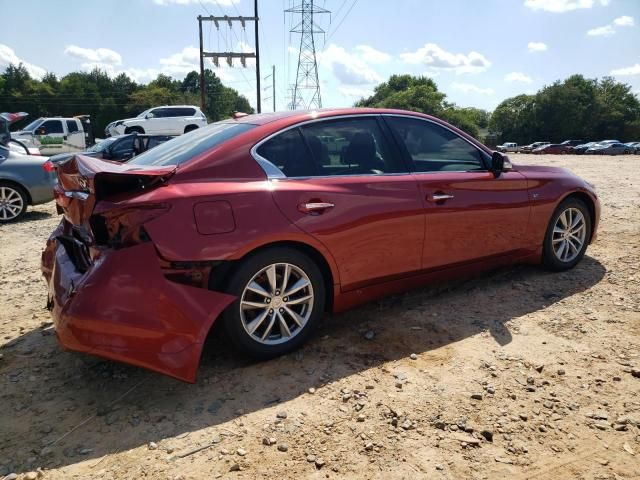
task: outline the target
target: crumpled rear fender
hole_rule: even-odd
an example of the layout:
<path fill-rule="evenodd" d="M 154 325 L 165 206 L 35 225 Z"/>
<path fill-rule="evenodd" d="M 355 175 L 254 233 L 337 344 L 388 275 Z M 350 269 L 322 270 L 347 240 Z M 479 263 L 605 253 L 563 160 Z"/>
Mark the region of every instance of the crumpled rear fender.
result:
<path fill-rule="evenodd" d="M 55 257 L 48 260 L 54 262 L 49 279 L 50 297 L 53 301 L 52 311 L 59 340 L 65 348 L 140 366 L 189 382 L 194 382 L 204 342 L 213 323 L 226 307 L 235 300 L 235 296 L 171 282 L 163 275 L 154 246 L 150 242 L 123 249 L 107 251 L 96 259 L 86 274 L 79 274 L 68 257 L 62 245 L 57 243 Z"/>

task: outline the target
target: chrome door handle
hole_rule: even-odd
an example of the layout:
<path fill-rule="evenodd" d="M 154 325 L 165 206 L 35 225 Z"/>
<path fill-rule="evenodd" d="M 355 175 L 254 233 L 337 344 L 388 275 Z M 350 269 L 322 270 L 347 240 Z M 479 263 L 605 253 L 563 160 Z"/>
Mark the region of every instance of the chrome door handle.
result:
<path fill-rule="evenodd" d="M 317 213 L 321 213 L 325 210 L 335 207 L 335 204 L 326 202 L 308 202 L 310 203 L 305 203 L 298 205 L 298 210 L 304 213 L 311 213 L 309 214 Z"/>
<path fill-rule="evenodd" d="M 441 193 L 437 193 L 432 195 L 427 198 L 429 201 L 436 202 L 442 201 L 455 198 L 454 197 L 454 195 L 447 194 Z"/>

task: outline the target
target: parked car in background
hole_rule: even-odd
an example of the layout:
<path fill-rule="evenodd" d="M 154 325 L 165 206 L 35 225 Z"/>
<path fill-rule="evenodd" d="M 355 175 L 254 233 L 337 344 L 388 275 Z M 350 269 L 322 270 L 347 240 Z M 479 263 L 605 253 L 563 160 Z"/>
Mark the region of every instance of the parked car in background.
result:
<path fill-rule="evenodd" d="M 495 148 L 500 152 L 504 153 L 508 152 L 512 152 L 516 153 L 519 149 L 517 144 L 513 142 L 506 142 L 501 145 L 499 145 Z"/>
<path fill-rule="evenodd" d="M 38 156 L 42 154 L 37 147 L 28 147 L 20 142 L 12 139 L 8 146 L 9 149 L 21 154 L 25 154 L 25 150 L 30 155 L 34 155 Z"/>
<path fill-rule="evenodd" d="M 134 118 L 114 121 L 106 126 L 105 131 L 106 136 L 114 136 L 123 134 L 134 133 L 162 135 L 181 135 L 190 131 L 206 126 L 208 123 L 206 117 L 199 107 L 186 105 L 177 105 L 173 106 L 165 106 L 152 108 L 144 111 Z"/>
<path fill-rule="evenodd" d="M 584 140 L 566 140 L 560 143 L 560 145 L 562 145 L 570 147 L 574 147 L 576 146 L 584 143 Z"/>
<path fill-rule="evenodd" d="M 38 148 L 41 154 L 48 156 L 63 153 L 82 151 L 94 143 L 91 131 L 89 116 L 70 117 L 72 118 L 59 117 L 38 118 L 19 131 L 11 132 L 11 136 L 28 147 Z"/>
<path fill-rule="evenodd" d="M 152 148 L 173 138 L 172 136 L 162 135 L 146 135 L 134 133 L 107 138 L 99 142 L 89 149 L 81 153 L 82 155 L 114 161 L 126 161 Z M 54 163 L 58 163 L 66 160 L 72 157 L 75 153 L 58 154 L 49 159 Z"/>
<path fill-rule="evenodd" d="M 535 149 L 541 146 L 546 145 L 551 143 L 549 142 L 543 141 L 533 142 L 532 144 L 521 147 L 520 152 L 523 153 L 530 153 Z"/>
<path fill-rule="evenodd" d="M 631 148 L 632 148 L 632 153 L 639 154 L 640 154 L 640 142 L 629 142 L 625 144 Z"/>
<path fill-rule="evenodd" d="M 600 143 L 591 147 L 587 151 L 586 149 L 586 154 L 616 155 L 629 154 L 633 152 L 630 147 L 622 143 L 608 143 L 604 144 Z"/>
<path fill-rule="evenodd" d="M 586 151 L 590 148 L 598 144 L 596 143 L 598 142 L 586 142 L 588 143 L 581 144 L 574 147 L 573 146 L 572 153 L 575 154 L 580 155 L 585 154 Z"/>
<path fill-rule="evenodd" d="M 48 202 L 53 199 L 53 187 L 57 181 L 52 169 L 47 167 L 48 157 L 30 155 L 29 149 L 21 143 L 16 143 L 11 137 L 9 130 L 9 125 L 18 119 L 12 114 L 0 113 L 0 223 L 5 223 L 16 220 L 26 212 L 28 205 L 35 205 Z M 19 149 L 9 148 L 9 144 L 14 144 Z M 20 154 L 19 148 L 24 149 Z"/>
<path fill-rule="evenodd" d="M 59 181 L 54 194 L 63 218 L 47 242 L 41 261 L 58 341 L 66 348 L 129 363 L 194 383 L 205 340 L 217 321 L 237 348 L 260 360 L 292 352 L 310 338 L 325 312 L 337 312 L 374 299 L 448 277 L 514 263 L 544 264 L 549 270 L 569 270 L 579 262 L 595 236 L 601 206 L 592 185 L 558 167 L 512 165 L 507 156 L 491 150 L 457 128 L 428 115 L 397 110 L 349 108 L 253 115 L 218 122 L 167 142 L 123 164 L 78 155 L 56 168 Z"/>
<path fill-rule="evenodd" d="M 543 145 L 537 148 L 532 151 L 533 154 L 564 154 L 571 153 L 572 149 L 569 145 L 557 144 L 546 144 L 548 145 Z"/>

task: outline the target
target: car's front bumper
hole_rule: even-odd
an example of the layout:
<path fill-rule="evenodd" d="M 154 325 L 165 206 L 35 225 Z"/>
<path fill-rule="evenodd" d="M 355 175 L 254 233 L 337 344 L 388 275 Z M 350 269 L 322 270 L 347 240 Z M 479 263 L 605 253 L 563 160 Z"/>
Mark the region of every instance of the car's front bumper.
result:
<path fill-rule="evenodd" d="M 172 282 L 163 275 L 155 249 L 150 242 L 117 250 L 107 250 L 95 257 L 93 263 L 84 274 L 79 271 L 73 261 L 73 251 L 69 252 L 57 238 L 65 233 L 62 223 L 53 233 L 42 255 L 42 270 L 48 285 L 48 306 L 52 313 L 58 340 L 65 349 L 82 352 L 139 366 L 189 382 L 194 382 L 204 341 L 214 321 L 235 298 L 229 295 Z"/>

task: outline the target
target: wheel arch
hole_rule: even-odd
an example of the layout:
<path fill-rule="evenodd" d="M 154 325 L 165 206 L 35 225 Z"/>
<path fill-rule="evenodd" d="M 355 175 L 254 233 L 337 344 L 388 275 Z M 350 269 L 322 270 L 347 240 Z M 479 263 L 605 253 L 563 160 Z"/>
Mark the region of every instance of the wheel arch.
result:
<path fill-rule="evenodd" d="M 325 288 L 326 298 L 325 311 L 332 311 L 334 299 L 334 286 L 337 282 L 337 276 L 335 271 L 330 262 L 320 250 L 310 244 L 299 241 L 289 240 L 280 240 L 260 245 L 247 252 L 240 258 L 223 262 L 220 268 L 216 268 L 211 272 L 210 289 L 218 290 L 226 283 L 228 278 L 239 264 L 249 258 L 265 250 L 273 248 L 290 248 L 298 251 L 306 255 L 317 265 L 321 272 Z"/>
<path fill-rule="evenodd" d="M 590 233 L 589 244 L 592 241 L 595 229 L 597 218 L 595 200 L 587 193 L 583 191 L 573 191 L 564 196 L 558 203 L 558 205 L 564 201 L 568 199 L 574 198 L 580 200 L 585 203 L 589 211 L 591 223 L 592 228 Z"/>
<path fill-rule="evenodd" d="M 18 181 L 13 179 L 0 177 L 0 183 L 4 183 L 12 185 L 20 189 L 25 195 L 27 199 L 27 204 L 29 205 L 33 205 L 33 201 L 31 197 L 31 195 L 28 188 L 27 188 L 22 184 Z"/>
<path fill-rule="evenodd" d="M 187 133 L 196 129 L 200 128 L 198 125 L 194 124 L 189 124 L 187 125 L 186 125 L 183 131 L 183 133 Z"/>
<path fill-rule="evenodd" d="M 144 128 L 142 126 L 136 125 L 132 125 L 134 126 L 125 126 L 124 134 L 134 133 L 135 132 L 139 133 L 144 134 L 146 133 Z"/>

